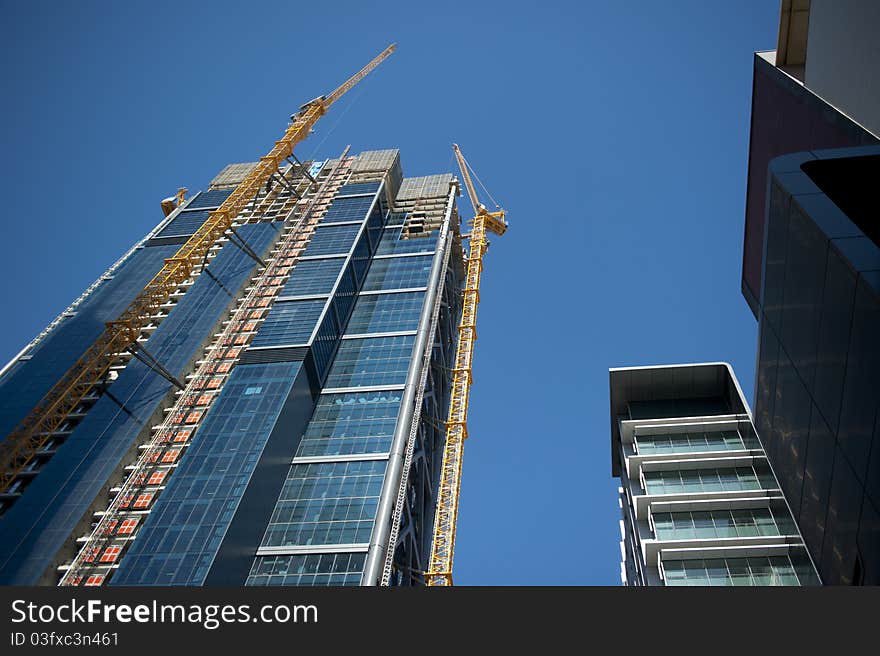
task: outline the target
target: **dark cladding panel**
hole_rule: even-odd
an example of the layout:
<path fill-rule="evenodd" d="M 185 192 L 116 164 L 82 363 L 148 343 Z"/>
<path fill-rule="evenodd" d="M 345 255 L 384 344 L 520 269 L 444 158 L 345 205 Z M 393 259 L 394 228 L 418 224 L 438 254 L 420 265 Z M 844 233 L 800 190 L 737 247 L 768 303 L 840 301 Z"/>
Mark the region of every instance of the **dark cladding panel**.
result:
<path fill-rule="evenodd" d="M 860 553 L 862 574 L 862 584 L 875 586 L 880 585 L 880 563 L 870 555 L 880 553 L 880 513 L 867 496 L 862 507 L 859 529 L 858 540 Z"/>
<path fill-rule="evenodd" d="M 815 406 L 812 412 L 810 431 L 808 440 L 803 485 L 798 522 L 803 538 L 815 562 L 820 562 L 825 531 L 835 447 L 834 437 Z"/>
<path fill-rule="evenodd" d="M 877 147 L 789 154 L 771 162 L 769 220 L 760 318 L 761 334 L 755 407 L 756 423 L 770 459 L 825 584 L 859 583 L 880 569 L 880 552 L 868 550 L 855 536 L 872 534 L 870 514 L 860 519 L 859 511 L 869 503 L 875 509 L 880 485 L 880 339 L 880 271 L 880 248 L 843 212 L 876 214 L 876 193 L 861 186 L 851 198 L 834 202 L 824 193 L 860 182 L 857 176 L 841 182 L 840 175 L 850 170 L 842 161 L 856 162 L 877 154 Z"/>
<path fill-rule="evenodd" d="M 814 399 L 827 424 L 836 433 L 839 425 L 841 394 L 843 387 L 850 337 L 850 332 L 856 284 L 856 276 L 834 249 L 830 247 L 827 259 L 823 297 L 821 308 L 821 323 L 817 348 L 816 369 L 813 390 Z"/>
<path fill-rule="evenodd" d="M 859 480 L 864 481 L 871 448 L 875 422 L 880 404 L 880 300 L 862 278 L 857 285 L 847 364 L 841 406 L 841 416 L 838 434 L 839 443 L 849 459 Z"/>
<path fill-rule="evenodd" d="M 795 367 L 781 349 L 779 354 L 775 405 L 771 433 L 765 443 L 767 453 L 787 499 L 795 516 L 799 511 L 804 472 L 806 450 L 811 408 L 810 397 Z M 786 466 L 779 466 L 779 462 L 784 462 Z"/>
<path fill-rule="evenodd" d="M 812 391 L 825 273 L 825 265 L 828 242 L 812 221 L 801 211 L 796 202 L 789 205 L 790 213 L 783 296 L 780 338 L 796 367 L 808 391 Z"/>
<path fill-rule="evenodd" d="M 835 453 L 825 537 L 819 569 L 824 583 L 831 585 L 852 585 L 854 576 L 857 552 L 857 534 L 861 503 L 856 501 L 862 499 L 862 490 L 842 451 L 838 448 Z M 877 554 L 871 554 L 872 560 L 876 561 Z"/>
<path fill-rule="evenodd" d="M 771 435 L 776 391 L 779 354 L 779 344 L 775 334 L 766 321 L 762 321 L 760 329 L 760 336 L 759 355 L 756 376 L 756 387 L 754 417 L 755 428 L 765 448 L 769 448 L 767 441 Z"/>
<path fill-rule="evenodd" d="M 754 70 L 746 210 L 743 253 L 743 292 L 757 317 L 757 302 L 760 297 L 762 261 L 764 239 L 768 165 L 773 158 L 789 153 L 819 149 L 872 144 L 878 142 L 875 137 L 756 54 L 754 60 Z"/>
<path fill-rule="evenodd" d="M 771 182 L 768 229 L 764 273 L 764 285 L 760 295 L 762 313 L 778 334 L 781 330 L 781 323 L 790 215 L 790 195 L 778 184 Z"/>

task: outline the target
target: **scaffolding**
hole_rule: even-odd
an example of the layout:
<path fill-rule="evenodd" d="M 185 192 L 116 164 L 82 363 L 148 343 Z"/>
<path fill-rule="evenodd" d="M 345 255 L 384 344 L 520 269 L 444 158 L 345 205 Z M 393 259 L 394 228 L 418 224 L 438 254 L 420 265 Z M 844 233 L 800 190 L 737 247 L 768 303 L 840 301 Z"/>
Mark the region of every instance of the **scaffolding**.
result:
<path fill-rule="evenodd" d="M 143 446 L 141 455 L 132 467 L 124 484 L 116 490 L 108 509 L 101 513 L 90 535 L 80 540 L 79 550 L 70 564 L 65 567 L 59 586 L 99 586 L 108 582 L 124 553 L 136 536 L 138 527 L 166 486 L 178 463 L 234 368 L 243 350 L 247 348 L 269 308 L 285 283 L 298 259 L 310 241 L 318 222 L 348 174 L 350 162 L 346 149 L 333 167 L 326 167 L 324 176 L 314 194 L 306 200 L 307 193 L 316 183 L 302 175 L 293 192 L 282 197 L 269 195 L 243 215 L 246 221 L 273 220 L 276 213 L 292 203 L 286 230 L 273 251 L 269 262 L 250 287 L 220 334 L 208 350 L 209 354 L 178 397 L 161 426 L 157 427 L 151 441 Z M 294 220 L 297 198 L 302 199 L 306 209 Z"/>

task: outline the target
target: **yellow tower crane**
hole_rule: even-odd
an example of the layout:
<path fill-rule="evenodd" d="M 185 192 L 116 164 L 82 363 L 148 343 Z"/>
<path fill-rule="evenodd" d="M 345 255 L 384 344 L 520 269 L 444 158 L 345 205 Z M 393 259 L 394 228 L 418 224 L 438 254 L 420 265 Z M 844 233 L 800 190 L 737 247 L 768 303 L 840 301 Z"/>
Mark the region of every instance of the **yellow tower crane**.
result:
<path fill-rule="evenodd" d="M 354 86 L 393 52 L 396 45 L 391 44 L 362 69 L 329 95 L 319 97 L 305 104 L 291 117 L 292 123 L 274 147 L 245 178 L 217 210 L 212 211 L 203 224 L 173 256 L 166 259 L 163 267 L 116 320 L 107 323 L 105 330 L 98 339 L 57 382 L 0 445 L 0 492 L 6 491 L 14 480 L 95 386 L 100 384 L 114 362 L 133 345 L 159 309 L 203 261 L 210 248 L 231 226 L 235 218 L 257 195 L 263 186 L 293 152 L 294 147 L 308 136 L 317 121 L 333 103 Z"/>
<path fill-rule="evenodd" d="M 446 425 L 447 432 L 441 469 L 441 475 L 429 568 L 426 574 L 426 584 L 430 586 L 451 586 L 455 536 L 460 488 L 464 440 L 467 436 L 467 419 L 470 387 L 472 382 L 472 364 L 476 332 L 476 323 L 483 258 L 488 246 L 486 231 L 499 235 L 504 234 L 507 228 L 504 209 L 491 213 L 479 201 L 471 179 L 468 165 L 456 143 L 452 145 L 475 215 L 471 222 L 471 227 L 462 302 L 462 309 L 454 367 L 451 397 Z"/>

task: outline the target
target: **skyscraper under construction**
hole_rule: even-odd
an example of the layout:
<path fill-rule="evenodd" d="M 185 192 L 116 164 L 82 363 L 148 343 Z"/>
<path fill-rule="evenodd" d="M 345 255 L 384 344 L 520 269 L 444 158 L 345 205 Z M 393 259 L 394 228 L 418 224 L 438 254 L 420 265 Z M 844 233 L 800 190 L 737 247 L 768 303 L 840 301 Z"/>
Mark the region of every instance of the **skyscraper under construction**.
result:
<path fill-rule="evenodd" d="M 458 188 L 451 174 L 403 179 L 396 149 L 288 166 L 235 221 L 230 232 L 211 248 L 204 264 L 156 314 L 130 354 L 111 369 L 104 386 L 87 397 L 14 480 L 3 496 L 4 515 L 0 521 L 3 583 L 94 584 L 359 584 L 367 565 L 381 577 L 392 530 L 397 534 L 396 583 L 426 569 L 450 383 L 449 363 L 460 306 L 462 256 L 455 197 Z M 9 365 L 0 382 L 6 433 L 115 315 L 231 192 L 253 165 L 230 165 L 204 191 L 179 207 L 112 267 Z M 405 474 L 404 507 L 393 510 Z"/>
<path fill-rule="evenodd" d="M 293 138 L 256 163 L 229 165 L 199 195 L 162 204 L 169 214 L 126 253 L 4 368 L 0 381 L 0 433 L 8 436 L 0 448 L 3 470 L 0 527 L 0 583 L 63 585 L 331 585 L 420 584 L 428 571 L 450 400 L 454 393 L 456 346 L 466 269 L 456 204 L 458 183 L 451 173 L 404 179 L 398 150 L 344 152 L 334 159 L 301 162 L 292 156 Z M 315 99 L 295 115 L 286 135 L 304 133 L 335 97 Z"/>

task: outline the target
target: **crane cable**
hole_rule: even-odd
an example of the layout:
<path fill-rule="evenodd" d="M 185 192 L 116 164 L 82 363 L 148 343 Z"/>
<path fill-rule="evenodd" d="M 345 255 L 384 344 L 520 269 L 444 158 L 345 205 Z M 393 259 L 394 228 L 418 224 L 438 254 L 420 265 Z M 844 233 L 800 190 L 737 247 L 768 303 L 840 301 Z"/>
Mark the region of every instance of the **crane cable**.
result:
<path fill-rule="evenodd" d="M 462 153 L 461 157 L 470 172 L 495 205 L 498 210 L 502 207 L 495 198 L 491 194 L 484 184 L 482 182 L 479 177 L 466 159 Z"/>
<path fill-rule="evenodd" d="M 349 111 L 366 91 L 365 87 L 358 85 L 357 91 L 352 96 L 344 109 L 326 133 L 321 141 L 316 145 L 311 154 L 307 159 L 314 160 L 323 145 L 339 125 Z"/>

